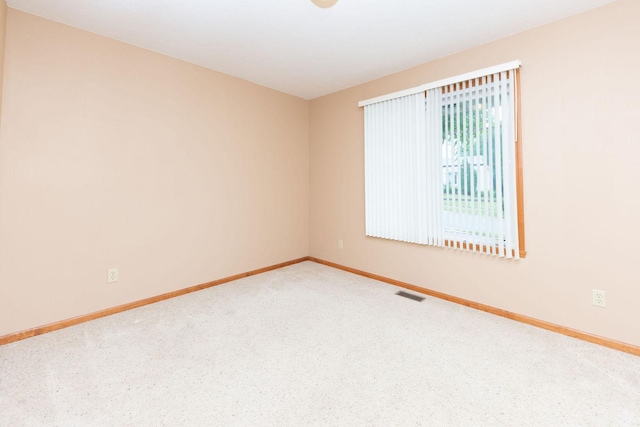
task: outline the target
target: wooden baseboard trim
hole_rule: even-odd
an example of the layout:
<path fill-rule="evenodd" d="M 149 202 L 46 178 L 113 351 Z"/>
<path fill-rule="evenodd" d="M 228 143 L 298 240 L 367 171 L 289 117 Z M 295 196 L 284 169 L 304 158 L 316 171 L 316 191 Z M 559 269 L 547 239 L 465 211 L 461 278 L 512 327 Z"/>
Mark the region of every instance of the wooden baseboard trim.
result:
<path fill-rule="evenodd" d="M 617 350 L 635 355 L 640 357 L 640 347 L 626 343 L 602 337 L 566 327 L 515 313 L 439 292 L 417 286 L 407 283 L 363 271 L 313 257 L 309 257 L 308 260 L 321 264 L 400 287 L 469 307 L 503 317 L 558 333 L 592 343 Z"/>
<path fill-rule="evenodd" d="M 197 291 L 239 279 L 259 274 L 309 260 L 308 256 L 297 259 L 254 270 L 186 288 L 137 301 L 88 314 L 68 319 L 23 331 L 2 336 L 0 336 L 0 345 L 3 345 L 57 330 L 107 316 L 140 307 Z"/>
<path fill-rule="evenodd" d="M 313 257 L 303 257 L 297 259 L 254 270 L 152 297 L 88 314 L 11 334 L 0 336 L 0 345 L 3 345 L 107 316 L 197 291 L 239 279 L 259 274 L 309 260 L 321 264 L 421 293 L 486 312 L 548 330 L 585 341 L 631 354 L 640 356 L 640 347 L 626 343 L 602 337 L 551 323 L 468 300 L 414 285 Z"/>

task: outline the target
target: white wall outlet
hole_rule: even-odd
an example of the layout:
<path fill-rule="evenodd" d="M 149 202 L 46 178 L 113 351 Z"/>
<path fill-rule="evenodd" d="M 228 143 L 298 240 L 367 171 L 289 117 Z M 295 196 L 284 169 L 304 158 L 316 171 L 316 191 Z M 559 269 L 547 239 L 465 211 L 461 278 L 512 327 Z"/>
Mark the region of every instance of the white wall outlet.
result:
<path fill-rule="evenodd" d="M 606 307 L 606 296 L 605 291 L 601 290 L 593 289 L 593 295 L 592 293 L 593 299 L 593 305 L 601 307 Z"/>
<path fill-rule="evenodd" d="M 343 242 L 342 240 L 338 240 L 338 248 L 339 250 L 343 250 L 344 247 Z"/>
<path fill-rule="evenodd" d="M 112 269 L 108 269 L 107 282 L 108 283 L 110 283 L 118 281 L 118 269 L 116 268 L 110 268 Z"/>

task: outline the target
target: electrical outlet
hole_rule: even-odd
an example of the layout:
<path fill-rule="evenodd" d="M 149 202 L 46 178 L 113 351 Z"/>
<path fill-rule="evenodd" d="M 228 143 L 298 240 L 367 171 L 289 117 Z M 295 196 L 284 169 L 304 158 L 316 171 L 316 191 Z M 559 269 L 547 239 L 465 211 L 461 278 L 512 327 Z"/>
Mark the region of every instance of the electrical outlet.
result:
<path fill-rule="evenodd" d="M 338 248 L 339 250 L 343 250 L 344 247 L 343 242 L 342 240 L 338 240 Z"/>
<path fill-rule="evenodd" d="M 606 307 L 606 296 L 605 291 L 601 290 L 593 289 L 593 305 L 601 307 Z"/>
<path fill-rule="evenodd" d="M 108 269 L 107 282 L 108 283 L 110 283 L 118 281 L 118 269 L 116 268 L 110 268 L 112 269 Z"/>

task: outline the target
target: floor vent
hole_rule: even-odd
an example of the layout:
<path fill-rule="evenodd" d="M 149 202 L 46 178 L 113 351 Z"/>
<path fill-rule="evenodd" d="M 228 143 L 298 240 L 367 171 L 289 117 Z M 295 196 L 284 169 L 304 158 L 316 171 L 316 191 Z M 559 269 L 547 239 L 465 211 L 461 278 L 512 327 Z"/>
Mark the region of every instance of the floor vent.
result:
<path fill-rule="evenodd" d="M 395 294 L 409 299 L 411 299 L 420 302 L 424 300 L 426 298 L 420 296 L 409 293 L 403 291 L 399 291 Z"/>

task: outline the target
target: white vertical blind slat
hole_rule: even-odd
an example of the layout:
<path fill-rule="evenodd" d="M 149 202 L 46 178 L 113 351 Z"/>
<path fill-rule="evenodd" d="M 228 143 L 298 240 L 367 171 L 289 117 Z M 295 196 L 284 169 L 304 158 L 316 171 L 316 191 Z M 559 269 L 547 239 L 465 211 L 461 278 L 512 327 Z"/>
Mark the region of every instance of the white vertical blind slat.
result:
<path fill-rule="evenodd" d="M 494 90 L 492 76 L 487 76 L 487 104 L 486 104 L 488 120 L 487 126 L 488 148 L 488 160 L 490 167 L 490 176 L 491 182 L 489 186 L 490 205 L 491 213 L 489 221 L 490 249 L 490 253 L 494 255 L 498 254 L 496 245 L 497 241 L 497 229 L 496 225 L 498 216 L 498 210 L 495 201 L 496 197 L 494 187 L 496 170 L 495 157 L 494 131 L 495 119 L 494 96 Z"/>
<path fill-rule="evenodd" d="M 467 231 L 470 227 L 468 223 L 470 217 L 467 215 L 468 207 L 468 200 L 467 196 L 468 186 L 468 146 L 468 126 L 467 128 L 468 113 L 467 104 L 468 96 L 464 88 L 464 81 L 461 85 L 462 89 L 460 97 L 461 102 L 460 117 L 461 126 L 459 131 L 460 137 L 460 145 L 461 157 L 460 161 L 461 179 L 460 197 L 461 201 L 460 210 L 460 217 L 462 225 L 460 230 L 464 233 L 460 240 L 464 241 L 468 240 Z"/>
<path fill-rule="evenodd" d="M 514 95 L 513 86 L 515 79 L 514 71 L 512 70 L 505 74 L 505 87 L 503 91 L 505 98 L 503 106 L 506 112 L 503 118 L 503 125 L 505 129 L 505 137 L 504 142 L 505 158 L 504 162 L 505 166 L 504 177 L 505 199 L 505 221 L 507 248 L 507 258 L 519 258 L 518 242 L 517 221 L 517 193 L 515 184 L 516 174 L 516 163 L 514 121 L 511 119 L 515 113 L 514 104 Z"/>
<path fill-rule="evenodd" d="M 478 170 L 481 166 L 479 159 L 481 159 L 480 150 L 480 111 L 479 107 L 480 103 L 480 79 L 474 79 L 474 86 L 476 89 L 474 93 L 475 104 L 473 121 L 474 125 L 474 150 L 473 157 L 475 166 L 473 180 L 474 178 L 473 195 L 474 205 L 473 228 L 476 233 L 472 236 L 473 251 L 482 250 L 481 237 L 482 230 L 480 221 L 482 213 L 481 214 L 482 203 L 480 199 L 480 191 L 481 187 L 478 181 L 481 177 L 478 172 Z"/>
<path fill-rule="evenodd" d="M 495 150 L 496 160 L 496 197 L 499 215 L 498 228 L 498 242 L 499 256 L 505 256 L 505 241 L 504 218 L 503 195 L 502 177 L 503 175 L 502 146 L 503 136 L 503 128 L 501 124 L 502 113 L 501 96 L 502 82 L 499 74 L 494 74 L 495 89 L 494 102 L 496 111 L 494 112 L 500 121 L 495 128 L 495 142 L 496 146 Z"/>
<path fill-rule="evenodd" d="M 452 117 L 451 97 L 450 94 L 452 89 L 451 85 L 448 85 L 443 96 L 443 102 L 445 110 L 443 120 L 445 121 L 444 128 L 445 135 L 444 136 L 443 147 L 445 167 L 446 199 L 447 205 L 450 205 L 453 197 L 452 190 L 452 182 L 453 169 L 452 165 L 453 159 L 449 135 L 451 135 Z M 452 214 L 450 209 L 444 210 L 443 220 L 446 224 L 450 224 L 452 220 Z M 447 246 L 451 246 L 451 239 L 447 239 Z"/>
<path fill-rule="evenodd" d="M 518 222 L 519 215 L 518 208 L 517 174 L 517 167 L 518 163 L 517 154 L 517 136 L 516 101 L 517 87 L 516 70 L 510 70 L 511 80 L 511 89 L 509 93 L 510 116 L 509 120 L 511 127 L 510 137 L 513 142 L 510 146 L 512 151 L 510 154 L 511 164 L 510 177 L 508 178 L 511 184 L 510 200 L 512 212 L 512 219 L 510 223 L 513 229 L 512 236 L 515 256 L 513 257 L 520 260 L 520 248 Z"/>
<path fill-rule="evenodd" d="M 489 173 L 490 167 L 490 160 L 488 130 L 489 125 L 487 116 L 489 111 L 488 105 L 489 103 L 489 92 L 487 84 L 487 78 L 485 75 L 482 80 L 482 95 L 481 99 L 482 105 L 482 122 L 483 162 L 485 166 L 483 171 L 486 175 L 485 180 L 484 194 L 485 198 L 485 208 L 486 212 L 484 218 L 484 224 L 483 228 L 485 245 L 485 254 L 493 254 L 493 237 L 491 233 L 490 226 L 492 221 L 491 217 L 493 210 L 493 206 L 490 195 L 490 190 L 492 183 L 492 178 Z"/>
<path fill-rule="evenodd" d="M 508 82 L 506 73 L 500 73 L 502 83 L 501 88 L 501 95 L 502 119 L 501 123 L 502 129 L 502 136 L 503 184 L 504 223 L 505 244 L 505 255 L 508 259 L 513 257 L 512 251 L 513 251 L 511 236 L 511 228 L 509 224 L 510 214 L 509 201 L 508 196 L 509 192 L 508 183 L 505 181 L 509 174 L 508 172 L 509 168 L 508 147 L 509 130 L 508 119 L 507 121 L 509 107 L 507 101 L 507 86 Z"/>
<path fill-rule="evenodd" d="M 513 164 L 513 160 L 511 154 L 512 143 L 509 143 L 513 136 L 509 119 L 511 116 L 511 107 L 507 90 L 509 82 L 507 78 L 507 72 L 500 73 L 502 83 L 501 88 L 501 94 L 502 118 L 501 122 L 502 130 L 503 167 L 504 205 L 504 216 L 505 240 L 506 258 L 513 258 L 513 251 L 512 228 L 510 224 L 511 216 L 511 203 L 510 197 L 511 182 L 509 182 L 510 170 Z"/>
<path fill-rule="evenodd" d="M 457 147 L 454 146 L 455 160 L 454 167 L 457 178 L 456 199 L 452 210 L 454 213 L 454 221 L 453 225 L 454 233 L 459 234 L 459 232 L 462 228 L 460 213 L 461 213 L 460 208 L 462 203 L 460 191 L 463 177 L 461 172 L 461 163 L 462 159 L 461 152 L 461 110 L 462 106 L 461 83 L 457 84 L 456 92 L 454 92 L 455 108 L 455 114 L 456 120 L 454 132 Z M 460 248 L 457 244 L 453 247 Z M 454 240 L 459 241 L 458 236 Z"/>
<path fill-rule="evenodd" d="M 427 188 L 427 202 L 429 206 L 427 221 L 428 238 L 429 244 L 437 246 L 443 246 L 441 215 L 443 209 L 442 190 L 442 116 L 442 98 L 441 91 L 438 87 L 427 92 L 426 97 L 426 151 L 429 168 L 428 171 Z"/>

